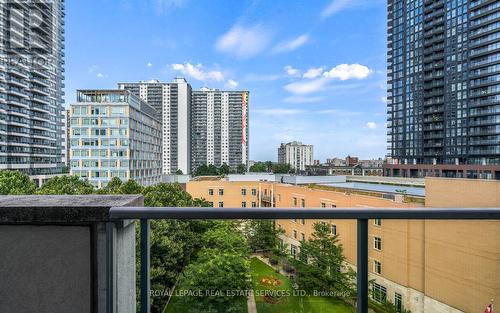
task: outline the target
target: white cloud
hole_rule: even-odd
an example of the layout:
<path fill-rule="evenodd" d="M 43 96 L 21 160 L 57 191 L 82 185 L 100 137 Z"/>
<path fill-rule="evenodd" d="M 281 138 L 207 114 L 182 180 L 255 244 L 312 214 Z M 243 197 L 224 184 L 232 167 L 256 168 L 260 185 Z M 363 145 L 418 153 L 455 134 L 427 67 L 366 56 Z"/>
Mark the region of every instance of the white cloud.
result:
<path fill-rule="evenodd" d="M 92 65 L 88 67 L 88 73 L 90 74 L 95 72 L 99 67 L 98 65 Z"/>
<path fill-rule="evenodd" d="M 312 79 L 320 76 L 323 74 L 323 70 L 325 70 L 321 67 L 317 68 L 311 68 L 306 71 L 303 75 L 304 78 Z"/>
<path fill-rule="evenodd" d="M 239 84 L 238 82 L 232 79 L 230 79 L 226 82 L 225 87 L 228 88 L 233 89 L 237 87 Z"/>
<path fill-rule="evenodd" d="M 339 12 L 348 7 L 356 1 L 354 0 L 332 0 L 329 5 L 324 8 L 321 13 L 321 17 L 323 18 L 327 18 Z"/>
<path fill-rule="evenodd" d="M 279 43 L 273 48 L 272 52 L 275 53 L 290 52 L 295 50 L 307 43 L 309 40 L 309 35 L 307 34 L 303 34 L 301 35 L 288 41 L 284 41 Z"/>
<path fill-rule="evenodd" d="M 366 125 L 369 129 L 375 129 L 377 128 L 377 124 L 374 122 L 367 122 Z"/>
<path fill-rule="evenodd" d="M 296 96 L 292 96 L 285 98 L 283 101 L 287 103 L 313 103 L 322 101 L 325 98 L 321 97 L 314 97 Z"/>
<path fill-rule="evenodd" d="M 327 78 L 336 78 L 342 80 L 342 81 L 350 79 L 362 79 L 367 77 L 370 75 L 371 71 L 368 67 L 363 65 L 357 64 L 341 64 L 334 67 L 329 71 L 323 72 L 323 76 Z"/>
<path fill-rule="evenodd" d="M 98 73 L 96 76 L 99 78 L 103 78 L 104 76 L 102 73 Z"/>
<path fill-rule="evenodd" d="M 387 104 L 387 97 L 384 96 L 382 97 L 381 98 L 382 103 Z"/>
<path fill-rule="evenodd" d="M 172 69 L 180 72 L 185 75 L 189 76 L 197 80 L 204 81 L 224 81 L 224 76 L 222 72 L 214 70 L 209 71 L 205 71 L 203 65 L 199 64 L 195 65 L 187 62 L 182 64 L 180 63 L 172 64 Z"/>
<path fill-rule="evenodd" d="M 279 74 L 262 74 L 250 73 L 243 77 L 244 82 L 245 81 L 252 82 L 261 82 L 274 81 L 279 79 L 283 77 L 283 75 Z"/>
<path fill-rule="evenodd" d="M 351 111 L 339 109 L 328 109 L 324 110 L 320 110 L 315 113 L 322 114 L 328 114 L 335 115 L 341 117 L 350 117 L 357 116 L 361 115 L 361 112 Z"/>
<path fill-rule="evenodd" d="M 272 36 L 269 31 L 261 25 L 248 26 L 234 25 L 229 31 L 216 40 L 215 48 L 219 51 L 234 55 L 234 56 L 242 58 L 247 58 L 255 56 L 264 51 L 264 50 L 269 44 Z"/>
<path fill-rule="evenodd" d="M 155 0 L 154 2 L 157 14 L 162 14 L 172 8 L 179 8 L 184 6 L 187 1 L 188 0 Z"/>
<path fill-rule="evenodd" d="M 326 78 L 318 78 L 318 79 L 303 81 L 294 82 L 289 84 L 285 86 L 285 89 L 290 92 L 296 94 L 307 94 L 319 91 L 323 89 L 327 84 L 327 82 L 328 82 Z"/>
<path fill-rule="evenodd" d="M 148 62 L 147 66 L 150 67 L 152 67 L 153 64 L 150 62 Z"/>
<path fill-rule="evenodd" d="M 300 75 L 300 70 L 296 69 L 289 65 L 288 65 L 284 67 L 284 69 L 287 74 L 287 75 L 292 76 L 296 76 Z"/>
<path fill-rule="evenodd" d="M 259 109 L 253 110 L 253 112 L 259 114 L 267 116 L 278 116 L 291 115 L 295 115 L 304 113 L 304 111 L 303 110 L 293 109 L 273 108 L 269 109 Z"/>

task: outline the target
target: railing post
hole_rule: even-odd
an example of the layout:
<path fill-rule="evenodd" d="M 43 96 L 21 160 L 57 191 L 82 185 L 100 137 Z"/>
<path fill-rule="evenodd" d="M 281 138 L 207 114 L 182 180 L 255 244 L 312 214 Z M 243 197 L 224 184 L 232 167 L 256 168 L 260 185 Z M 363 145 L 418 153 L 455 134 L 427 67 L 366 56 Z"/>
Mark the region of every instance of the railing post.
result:
<path fill-rule="evenodd" d="M 368 219 L 358 219 L 357 222 L 357 313 L 368 313 Z"/>
<path fill-rule="evenodd" d="M 140 283 L 141 287 L 140 293 L 141 303 L 140 302 L 141 313 L 150 313 L 150 221 L 147 219 L 140 219 L 140 226 L 141 258 L 141 279 Z"/>

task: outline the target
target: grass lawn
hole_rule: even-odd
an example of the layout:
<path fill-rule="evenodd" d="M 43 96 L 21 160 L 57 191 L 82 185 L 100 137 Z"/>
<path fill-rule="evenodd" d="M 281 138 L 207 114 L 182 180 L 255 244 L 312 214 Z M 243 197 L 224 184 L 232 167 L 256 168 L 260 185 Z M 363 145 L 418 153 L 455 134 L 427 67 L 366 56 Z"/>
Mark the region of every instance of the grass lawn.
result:
<path fill-rule="evenodd" d="M 290 281 L 287 277 L 275 272 L 275 270 L 256 258 L 251 258 L 252 281 L 256 295 L 255 299 L 258 313 L 354 313 L 355 309 L 333 298 L 294 295 L 292 286 Z M 271 291 L 278 292 L 284 295 L 274 303 L 269 303 L 265 301 L 264 294 Z M 278 287 L 273 284 L 274 279 L 278 279 L 281 283 Z M 262 279 L 268 279 L 263 286 Z"/>
<path fill-rule="evenodd" d="M 167 307 L 164 311 L 164 313 L 189 313 L 189 308 L 179 302 L 180 296 L 175 296 L 174 294 L 170 300 L 170 301 Z M 239 303 L 238 302 L 239 308 L 238 313 L 247 313 L 247 300 L 245 299 L 238 299 Z M 178 286 L 177 290 L 182 290 L 183 288 L 182 286 Z M 203 312 L 208 312 L 208 310 L 206 311 L 200 311 L 200 313 Z"/>

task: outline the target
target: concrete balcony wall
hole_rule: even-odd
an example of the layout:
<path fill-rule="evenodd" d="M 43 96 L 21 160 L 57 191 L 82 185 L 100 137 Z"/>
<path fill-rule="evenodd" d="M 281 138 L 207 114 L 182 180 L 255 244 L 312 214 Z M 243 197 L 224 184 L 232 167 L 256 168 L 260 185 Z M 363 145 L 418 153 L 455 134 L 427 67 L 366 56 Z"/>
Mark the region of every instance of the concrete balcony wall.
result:
<path fill-rule="evenodd" d="M 136 312 L 135 228 L 133 220 L 114 223 L 109 220 L 109 208 L 116 206 L 143 206 L 143 196 L 91 196 L 0 196 L 0 278 L 0 312 L 7 313 L 38 312 L 42 313 L 91 312 Z"/>

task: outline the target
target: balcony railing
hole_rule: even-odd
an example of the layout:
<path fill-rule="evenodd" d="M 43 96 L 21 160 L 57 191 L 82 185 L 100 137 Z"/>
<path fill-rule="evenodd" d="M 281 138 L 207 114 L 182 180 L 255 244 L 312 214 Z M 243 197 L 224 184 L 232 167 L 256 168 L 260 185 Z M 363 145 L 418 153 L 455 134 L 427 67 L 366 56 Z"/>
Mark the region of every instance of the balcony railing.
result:
<path fill-rule="evenodd" d="M 109 210 L 110 219 L 118 221 L 130 219 L 140 219 L 140 254 L 140 283 L 140 313 L 150 313 L 150 220 L 161 219 L 179 219 L 183 220 L 204 219 L 357 219 L 357 313 L 367 313 L 369 300 L 368 287 L 368 219 L 420 220 L 500 220 L 500 208 L 367 208 L 323 208 L 319 209 L 309 208 L 254 208 L 250 209 L 242 208 L 204 208 L 196 207 L 192 208 L 176 207 L 169 208 L 149 207 L 114 207 Z M 112 281 L 114 277 L 107 277 Z"/>

